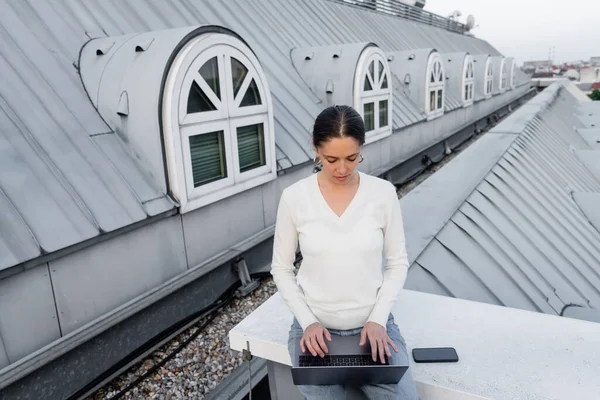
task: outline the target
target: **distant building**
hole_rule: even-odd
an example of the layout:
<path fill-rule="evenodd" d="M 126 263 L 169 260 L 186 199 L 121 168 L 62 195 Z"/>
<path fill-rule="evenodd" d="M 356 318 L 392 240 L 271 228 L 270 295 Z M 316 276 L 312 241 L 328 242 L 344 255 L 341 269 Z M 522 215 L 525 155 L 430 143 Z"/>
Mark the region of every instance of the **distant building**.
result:
<path fill-rule="evenodd" d="M 552 61 L 548 60 L 543 60 L 541 61 L 525 61 L 523 64 L 523 68 L 533 68 L 534 70 L 537 68 L 548 68 L 552 67 Z"/>
<path fill-rule="evenodd" d="M 587 83 L 600 82 L 600 67 L 585 67 L 587 68 L 582 68 L 580 71 L 580 82 L 585 83 Z"/>
<path fill-rule="evenodd" d="M 579 73 L 577 70 L 573 69 L 569 69 L 564 73 L 564 77 L 568 78 L 570 80 L 575 81 L 579 80 Z"/>
<path fill-rule="evenodd" d="M 590 65 L 600 67 L 600 56 L 596 56 L 598 57 L 591 57 L 590 60 Z"/>

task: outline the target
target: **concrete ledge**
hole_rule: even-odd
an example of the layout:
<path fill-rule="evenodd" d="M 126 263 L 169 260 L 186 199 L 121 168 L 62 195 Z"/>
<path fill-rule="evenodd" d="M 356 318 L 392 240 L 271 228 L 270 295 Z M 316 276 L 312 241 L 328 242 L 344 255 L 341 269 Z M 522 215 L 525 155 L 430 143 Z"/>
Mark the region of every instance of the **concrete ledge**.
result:
<path fill-rule="evenodd" d="M 600 150 L 600 129 L 577 129 L 577 131 L 584 139 L 588 144 L 591 149 L 596 150 Z"/>
<path fill-rule="evenodd" d="M 585 399 L 600 398 L 600 324 L 417 292 L 403 289 L 393 313 L 406 341 L 409 352 L 416 347 L 454 346 L 461 361 L 450 364 L 411 364 L 412 373 L 421 393 L 426 393 L 422 400 L 439 399 L 466 399 L 479 397 L 512 400 L 521 399 Z M 293 318 L 279 294 L 276 293 L 229 332 L 231 350 L 242 351 L 248 341 L 252 355 L 283 365 L 291 365 L 287 347 L 288 331 Z"/>

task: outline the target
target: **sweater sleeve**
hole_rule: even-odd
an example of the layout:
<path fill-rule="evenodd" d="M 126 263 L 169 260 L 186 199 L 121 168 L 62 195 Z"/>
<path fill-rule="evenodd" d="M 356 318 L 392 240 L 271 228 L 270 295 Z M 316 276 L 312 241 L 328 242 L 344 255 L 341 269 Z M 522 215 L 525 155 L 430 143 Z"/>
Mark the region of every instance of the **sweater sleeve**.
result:
<path fill-rule="evenodd" d="M 384 247 L 385 263 L 383 275 L 383 282 L 378 292 L 376 303 L 367 321 L 375 322 L 385 327 L 387 323 L 388 317 L 397 299 L 398 294 L 403 287 L 407 276 L 408 268 L 408 259 L 406 249 L 403 221 L 399 202 L 394 185 L 391 185 L 391 193 L 387 195 L 388 204 L 384 229 Z"/>
<path fill-rule="evenodd" d="M 285 190 L 280 199 L 277 216 L 274 236 L 273 255 L 271 269 L 271 273 L 279 292 L 289 309 L 294 315 L 303 329 L 305 329 L 314 322 L 319 322 L 306 303 L 303 292 L 298 285 L 294 271 L 294 263 L 298 240 L 298 234 L 294 219 L 286 200 Z"/>

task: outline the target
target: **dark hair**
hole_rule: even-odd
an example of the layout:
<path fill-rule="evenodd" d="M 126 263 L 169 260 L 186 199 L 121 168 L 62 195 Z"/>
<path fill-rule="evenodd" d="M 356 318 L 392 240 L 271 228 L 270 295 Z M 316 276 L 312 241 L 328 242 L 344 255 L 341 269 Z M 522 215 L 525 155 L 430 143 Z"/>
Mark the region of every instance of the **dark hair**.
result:
<path fill-rule="evenodd" d="M 357 140 L 360 146 L 364 145 L 365 139 L 365 127 L 363 119 L 355 109 L 349 106 L 337 105 L 325 109 L 317 116 L 313 129 L 313 142 L 316 148 L 324 142 L 326 142 L 333 138 L 340 138 L 351 137 Z"/>

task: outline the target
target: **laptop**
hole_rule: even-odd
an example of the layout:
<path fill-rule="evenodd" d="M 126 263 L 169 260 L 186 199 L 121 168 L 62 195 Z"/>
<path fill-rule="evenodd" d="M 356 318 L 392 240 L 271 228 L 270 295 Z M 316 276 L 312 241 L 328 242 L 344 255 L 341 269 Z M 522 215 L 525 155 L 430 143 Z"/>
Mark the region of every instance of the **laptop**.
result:
<path fill-rule="evenodd" d="M 379 358 L 375 363 L 372 359 L 371 350 L 368 340 L 364 346 L 359 346 L 360 335 L 348 336 L 331 335 L 332 342 L 326 342 L 329 351 L 324 358 L 312 356 L 308 349 L 303 354 L 300 345 L 301 338 L 296 338 L 295 349 L 292 372 L 294 385 L 326 385 L 339 384 L 357 386 L 368 384 L 397 384 L 409 367 L 407 363 L 403 365 L 388 365 L 386 357 L 386 363 L 382 364 Z"/>

